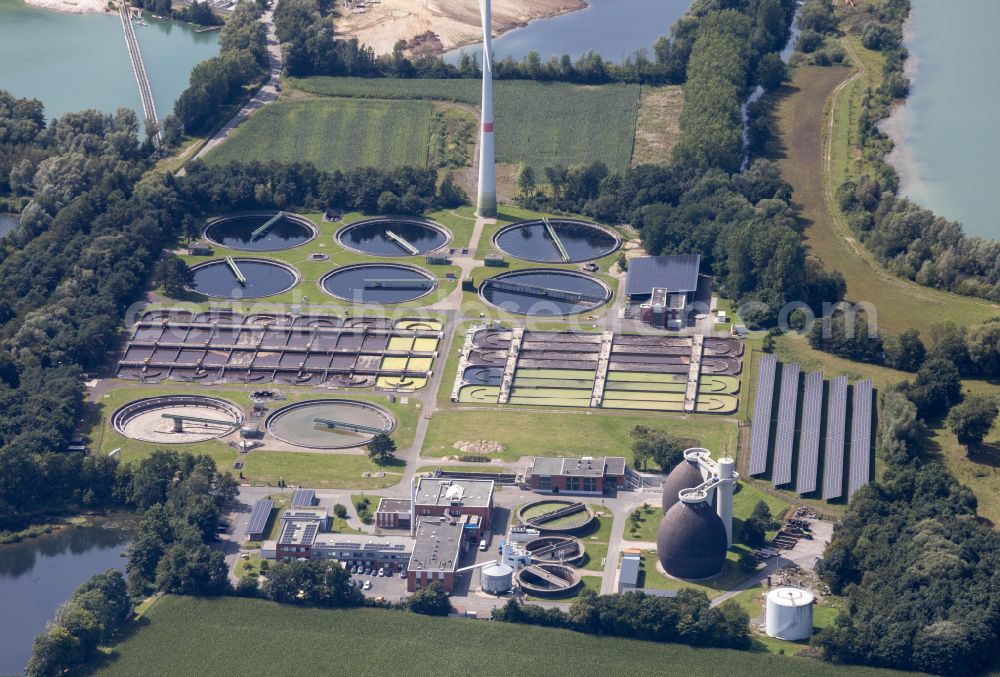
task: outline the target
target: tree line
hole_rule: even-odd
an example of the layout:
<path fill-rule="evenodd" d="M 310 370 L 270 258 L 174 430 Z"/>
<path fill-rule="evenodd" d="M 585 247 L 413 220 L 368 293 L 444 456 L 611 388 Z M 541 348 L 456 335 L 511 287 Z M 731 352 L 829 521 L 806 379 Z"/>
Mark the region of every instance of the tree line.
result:
<path fill-rule="evenodd" d="M 248 88 L 261 83 L 268 73 L 268 59 L 265 26 L 259 21 L 261 9 L 255 2 L 243 1 L 235 6 L 219 34 L 220 54 L 196 65 L 190 75 L 188 86 L 176 101 L 172 112 L 163 119 L 161 132 L 164 144 L 168 147 L 176 147 L 184 134 L 203 132 L 219 122 L 221 114 L 232 114 L 230 107 L 244 97 Z"/>
<path fill-rule="evenodd" d="M 214 13 L 207 1 L 192 0 L 190 4 L 174 7 L 171 0 L 131 0 L 131 4 L 136 7 L 143 8 L 158 16 L 169 17 L 179 21 L 184 21 L 204 26 L 212 26 L 223 25 L 223 20 Z"/>
<path fill-rule="evenodd" d="M 543 60 L 538 52 L 531 52 L 519 62 L 509 57 L 493 63 L 493 78 L 498 79 L 523 79 L 594 84 L 617 82 L 634 82 L 648 84 L 679 84 L 685 81 L 688 58 L 702 21 L 716 11 L 737 4 L 742 12 L 759 19 L 753 38 L 753 46 L 767 52 L 774 43 L 787 41 L 788 26 L 793 4 L 790 0 L 744 0 L 734 3 L 723 0 L 696 0 L 683 17 L 671 27 L 668 34 L 660 37 L 654 45 L 652 57 L 643 49 L 616 63 L 590 51 L 575 59 L 567 54 Z M 391 54 L 377 55 L 371 47 L 360 44 L 358 40 L 337 38 L 332 3 L 321 0 L 282 0 L 275 12 L 275 25 L 283 50 L 285 70 L 289 75 L 304 77 L 312 75 L 411 78 L 480 78 L 482 74 L 475 47 L 460 56 L 459 64 L 449 64 L 440 57 L 425 55 L 406 56 L 407 42 L 397 42 Z"/>
<path fill-rule="evenodd" d="M 591 590 L 583 590 L 566 611 L 556 608 L 521 603 L 513 599 L 493 611 L 492 618 L 497 621 L 568 629 L 587 634 L 719 648 L 748 649 L 751 645 L 748 614 L 736 602 L 727 601 L 717 607 L 711 607 L 708 596 L 702 591 L 682 587 L 675 597 L 659 597 L 640 592 L 600 595 Z"/>
<path fill-rule="evenodd" d="M 929 459 L 925 416 L 939 417 L 962 397 L 957 370 L 945 357 L 929 359 L 913 383 L 903 383 L 882 393 L 876 447 L 886 467 L 882 481 L 864 487 L 854 495 L 843 518 L 837 524 L 818 571 L 834 593 L 846 597 L 846 608 L 833 625 L 822 630 L 814 640 L 826 659 L 838 662 L 946 674 L 977 674 L 995 667 L 1000 643 L 1000 609 L 997 605 L 997 568 L 1000 564 L 1000 536 L 976 516 L 976 496 L 954 478 L 938 460 Z M 968 396 L 966 402 L 950 408 L 952 415 L 979 398 Z"/>
<path fill-rule="evenodd" d="M 903 70 L 908 55 L 902 39 L 902 26 L 910 11 L 910 0 L 884 0 L 870 6 L 858 28 L 864 47 L 883 53 L 883 71 L 880 85 L 866 93 L 859 116 L 858 135 L 864 161 L 874 167 L 874 172 L 843 183 L 837 190 L 838 203 L 854 233 L 889 271 L 922 285 L 1000 302 L 1000 241 L 965 235 L 961 224 L 936 215 L 931 211 L 898 196 L 898 174 L 886 158 L 894 144 L 880 128 L 880 122 L 889 116 L 894 103 L 908 95 L 910 83 Z"/>

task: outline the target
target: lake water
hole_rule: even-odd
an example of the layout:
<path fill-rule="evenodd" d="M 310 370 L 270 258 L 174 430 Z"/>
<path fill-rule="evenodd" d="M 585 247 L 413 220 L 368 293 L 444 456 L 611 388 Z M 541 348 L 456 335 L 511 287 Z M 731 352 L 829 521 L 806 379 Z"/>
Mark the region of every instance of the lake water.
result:
<path fill-rule="evenodd" d="M 19 215 L 0 212 L 0 237 L 4 236 L 13 230 L 19 224 Z"/>
<path fill-rule="evenodd" d="M 907 66 L 912 83 L 912 91 L 904 106 L 899 106 L 884 128 L 898 145 L 889 158 L 901 176 L 901 193 L 944 217 L 962 222 L 967 234 L 1000 240 L 1000 216 L 995 206 L 996 178 L 996 158 L 1000 156 L 1000 130 L 996 123 L 996 112 L 1000 107 L 1000 93 L 995 86 L 993 32 L 1000 23 L 1000 3 L 995 0 L 963 0 L 959 4 L 935 0 L 913 0 L 906 42 L 910 55 Z"/>
<path fill-rule="evenodd" d="M 0 547 L 0 661 L 0 674 L 21 674 L 30 656 L 33 639 L 42 631 L 59 606 L 68 599 L 75 588 L 96 574 L 111 568 L 123 569 L 126 561 L 121 555 L 131 539 L 131 522 L 129 517 L 94 519 L 92 526 L 68 527 L 49 535 Z"/>
<path fill-rule="evenodd" d="M 0 0 L 0 89 L 6 89 L 16 96 L 38 98 L 44 103 L 48 119 L 69 112 L 92 108 L 107 112 L 126 106 L 136 110 L 141 124 L 142 112 L 138 89 L 132 72 L 122 27 L 117 14 L 65 14 L 28 6 L 20 0 Z M 151 82 L 156 106 L 161 119 L 172 109 L 174 101 L 187 86 L 190 73 L 194 65 L 218 53 L 218 31 L 196 33 L 193 26 L 171 21 L 153 19 L 147 15 L 147 27 L 136 26 L 136 32 Z"/>
<path fill-rule="evenodd" d="M 652 46 L 660 36 L 668 33 L 670 28 L 688 9 L 691 0 L 588 0 L 590 7 L 558 17 L 534 21 L 524 27 L 508 32 L 493 40 L 494 59 L 499 60 L 509 57 L 519 61 L 531 51 L 538 51 L 544 61 L 550 57 L 568 54 L 575 59 L 589 49 L 617 63 L 640 49 L 646 49 L 652 59 Z M 462 51 L 481 56 L 481 47 L 469 46 L 445 54 L 445 60 L 456 63 Z"/>

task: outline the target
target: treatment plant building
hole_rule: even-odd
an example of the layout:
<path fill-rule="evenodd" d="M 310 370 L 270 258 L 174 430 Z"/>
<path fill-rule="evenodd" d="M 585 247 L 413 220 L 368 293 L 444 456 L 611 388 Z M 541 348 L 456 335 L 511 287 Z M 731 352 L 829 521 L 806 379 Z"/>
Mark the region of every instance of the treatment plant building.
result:
<path fill-rule="evenodd" d="M 640 257 L 629 260 L 626 282 L 626 292 L 630 306 L 637 307 L 642 321 L 657 328 L 679 328 L 686 324 L 692 303 L 698 290 L 699 280 L 700 254 Z"/>
<path fill-rule="evenodd" d="M 380 499 L 375 515 L 376 525 L 381 528 L 410 528 L 413 514 L 419 520 L 425 517 L 468 517 L 469 537 L 479 538 L 484 530 L 489 530 L 495 486 L 494 480 L 470 479 L 452 479 L 428 477 L 421 477 L 416 480 L 412 509 L 410 499 Z"/>
<path fill-rule="evenodd" d="M 625 457 L 596 458 L 584 457 L 579 459 L 540 457 L 534 457 L 525 477 L 525 483 L 535 492 L 598 495 L 614 492 L 625 488 Z"/>

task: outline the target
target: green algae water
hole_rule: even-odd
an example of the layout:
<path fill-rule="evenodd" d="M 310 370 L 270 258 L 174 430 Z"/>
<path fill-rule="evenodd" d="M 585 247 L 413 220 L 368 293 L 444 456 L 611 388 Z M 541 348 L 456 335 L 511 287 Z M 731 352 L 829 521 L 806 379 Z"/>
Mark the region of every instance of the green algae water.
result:
<path fill-rule="evenodd" d="M 1000 23 L 1000 3 L 995 0 L 964 0 L 956 4 L 938 0 L 912 0 L 911 16 L 907 26 L 906 45 L 911 55 L 906 65 L 913 87 L 906 103 L 896 109 L 884 128 L 897 144 L 889 158 L 900 174 L 902 194 L 943 217 L 961 222 L 966 234 L 1000 240 L 1000 216 L 995 206 L 996 180 L 996 160 L 1000 155 L 1000 130 L 995 115 L 1000 108 L 1000 92 L 995 86 L 995 50 L 993 34 Z"/>
<path fill-rule="evenodd" d="M 32 7 L 19 0 L 0 0 L 0 87 L 20 98 L 39 98 L 44 104 L 47 119 L 69 112 L 93 108 L 107 113 L 127 106 L 136 111 L 141 125 L 143 115 L 137 85 L 132 72 L 123 30 L 117 14 L 68 14 Z M 161 119 L 173 108 L 174 102 L 187 85 L 190 72 L 195 64 L 218 54 L 218 31 L 197 33 L 195 27 L 175 21 L 154 19 L 147 14 L 145 26 L 136 25 L 136 32 L 151 83 L 156 106 Z"/>

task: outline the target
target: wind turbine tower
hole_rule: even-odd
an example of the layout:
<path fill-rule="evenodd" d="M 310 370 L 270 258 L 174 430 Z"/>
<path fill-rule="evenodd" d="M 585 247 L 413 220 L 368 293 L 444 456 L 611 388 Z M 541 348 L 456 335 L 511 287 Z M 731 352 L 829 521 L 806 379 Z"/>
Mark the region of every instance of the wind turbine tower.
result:
<path fill-rule="evenodd" d="M 483 30 L 483 70 L 481 116 L 479 171 L 478 180 L 477 214 L 482 217 L 496 217 L 497 210 L 495 164 L 494 151 L 493 119 L 492 64 L 491 5 L 491 0 L 480 0 Z"/>

